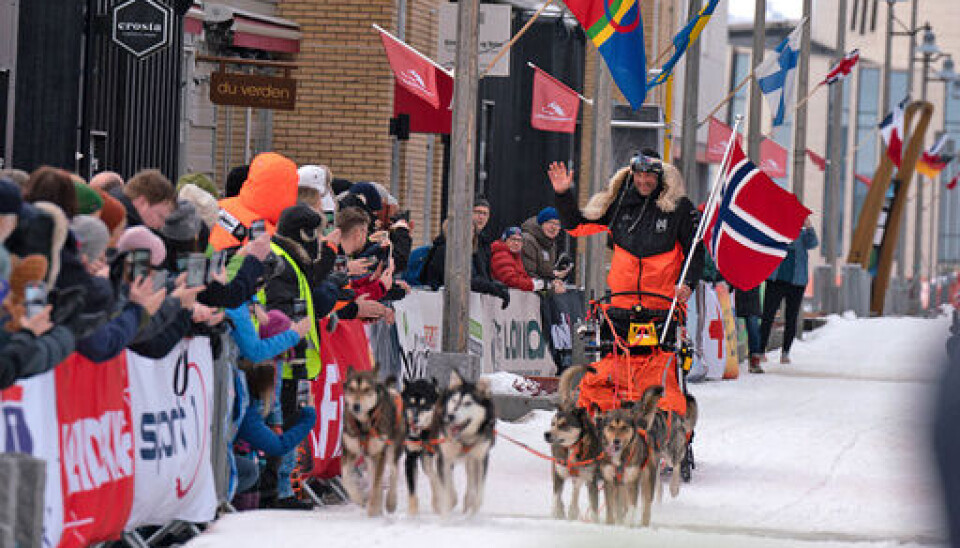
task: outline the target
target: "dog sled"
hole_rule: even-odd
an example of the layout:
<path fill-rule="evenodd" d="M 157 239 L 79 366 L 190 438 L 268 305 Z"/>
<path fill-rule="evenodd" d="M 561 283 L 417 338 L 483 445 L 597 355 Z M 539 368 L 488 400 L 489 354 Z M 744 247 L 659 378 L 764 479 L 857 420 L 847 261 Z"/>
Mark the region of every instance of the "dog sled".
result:
<path fill-rule="evenodd" d="M 688 423 L 687 448 L 679 469 L 682 480 L 689 482 L 695 465 L 692 448 L 693 426 L 696 420 L 696 410 L 687 408 L 693 400 L 688 393 L 686 379 L 692 360 L 692 346 L 685 333 L 686 307 L 680 303 L 673 309 L 672 318 L 668 316 L 673 298 L 653 292 L 633 291 L 606 294 L 589 302 L 587 317 L 578 325 L 574 345 L 574 363 L 588 363 L 596 371 L 585 374 L 580 382 L 577 404 L 595 415 L 638 401 L 646 389 L 652 386 L 663 386 L 664 390 L 658 405 L 668 419 L 675 416 Z M 628 308 L 623 307 L 625 302 L 638 303 Z"/>

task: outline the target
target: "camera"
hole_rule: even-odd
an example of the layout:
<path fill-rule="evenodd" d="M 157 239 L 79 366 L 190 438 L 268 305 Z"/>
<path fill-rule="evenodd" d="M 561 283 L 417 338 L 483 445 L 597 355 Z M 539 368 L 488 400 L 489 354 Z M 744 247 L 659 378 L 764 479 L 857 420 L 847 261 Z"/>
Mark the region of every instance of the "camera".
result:
<path fill-rule="evenodd" d="M 41 313 L 47 302 L 48 292 L 45 282 L 29 282 L 25 287 L 25 314 L 27 318 L 31 318 Z"/>
<path fill-rule="evenodd" d="M 565 253 L 561 253 L 557 258 L 554 268 L 556 270 L 562 271 L 566 270 L 573 265 L 573 261 L 569 255 Z"/>
<path fill-rule="evenodd" d="M 265 220 L 259 219 L 252 222 L 250 226 L 249 233 L 249 237 L 251 240 L 256 239 L 265 233 L 266 233 L 266 227 Z"/>

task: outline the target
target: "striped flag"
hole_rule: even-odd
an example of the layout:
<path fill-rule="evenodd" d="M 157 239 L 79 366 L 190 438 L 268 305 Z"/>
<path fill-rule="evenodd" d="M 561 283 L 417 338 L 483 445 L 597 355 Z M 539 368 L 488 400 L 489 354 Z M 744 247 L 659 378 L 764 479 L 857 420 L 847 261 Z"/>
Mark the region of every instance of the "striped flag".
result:
<path fill-rule="evenodd" d="M 800 40 L 804 25 L 800 24 L 756 67 L 754 72 L 757 84 L 769 103 L 773 114 L 773 127 L 782 126 L 794 109 L 796 100 L 795 93 L 796 70 L 799 58 Z"/>
<path fill-rule="evenodd" d="M 649 89 L 666 82 L 680 58 L 681 58 L 689 46 L 695 42 L 699 37 L 703 29 L 709 21 L 720 0 L 710 0 L 700 11 L 696 17 L 688 22 L 675 36 L 673 40 L 674 48 L 674 53 L 661 68 L 661 72 L 647 84 Z"/>
<path fill-rule="evenodd" d="M 902 152 L 903 147 L 904 115 L 905 106 L 909 98 L 905 98 L 902 102 L 897 105 L 881 122 L 879 126 L 880 132 L 886 146 L 887 154 L 895 166 L 899 168 L 901 164 Z"/>
<path fill-rule="evenodd" d="M 945 145 L 952 140 L 945 132 L 938 139 L 931 149 L 923 153 L 921 158 L 917 165 L 916 170 L 931 179 L 936 178 L 945 167 L 954 159 L 953 155 L 944 152 Z"/>

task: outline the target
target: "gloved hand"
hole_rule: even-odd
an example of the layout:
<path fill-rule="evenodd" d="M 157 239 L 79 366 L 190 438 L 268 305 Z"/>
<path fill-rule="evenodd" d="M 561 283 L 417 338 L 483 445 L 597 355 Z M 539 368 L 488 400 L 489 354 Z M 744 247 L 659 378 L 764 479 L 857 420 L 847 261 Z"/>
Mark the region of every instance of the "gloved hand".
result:
<path fill-rule="evenodd" d="M 498 297 L 502 300 L 501 309 L 505 309 L 509 306 L 510 300 L 510 296 L 508 287 L 504 283 L 497 281 L 493 281 L 493 295 Z"/>

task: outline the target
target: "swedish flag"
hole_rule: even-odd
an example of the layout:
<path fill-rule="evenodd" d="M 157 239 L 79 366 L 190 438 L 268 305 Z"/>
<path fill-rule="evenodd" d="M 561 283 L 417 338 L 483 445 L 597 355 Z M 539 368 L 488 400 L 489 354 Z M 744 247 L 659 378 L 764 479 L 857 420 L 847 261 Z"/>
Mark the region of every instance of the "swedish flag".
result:
<path fill-rule="evenodd" d="M 672 72 L 676 64 L 683 55 L 688 47 L 698 39 L 703 29 L 709 21 L 720 0 L 710 0 L 707 5 L 703 7 L 695 18 L 688 22 L 686 26 L 677 33 L 673 40 L 675 49 L 674 53 L 671 57 L 663 66 L 659 75 L 653 79 L 647 84 L 648 88 L 652 88 L 665 82 Z"/>
<path fill-rule="evenodd" d="M 617 86 L 634 109 L 640 109 L 646 94 L 646 60 L 642 19 L 640 11 L 640 0 L 563 0 L 580 23 L 589 38 L 599 50 L 607 65 Z"/>

